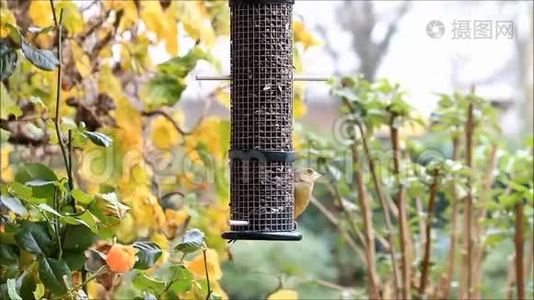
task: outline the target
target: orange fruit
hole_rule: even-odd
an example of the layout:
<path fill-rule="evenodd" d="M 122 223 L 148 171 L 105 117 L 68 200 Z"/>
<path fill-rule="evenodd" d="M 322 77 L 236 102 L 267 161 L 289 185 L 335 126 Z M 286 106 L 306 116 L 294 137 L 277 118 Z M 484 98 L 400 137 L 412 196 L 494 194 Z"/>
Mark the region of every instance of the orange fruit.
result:
<path fill-rule="evenodd" d="M 130 271 L 134 266 L 137 260 L 137 250 L 132 246 L 128 246 L 114 243 L 107 254 L 106 262 L 111 272 L 120 273 L 124 273 Z"/>

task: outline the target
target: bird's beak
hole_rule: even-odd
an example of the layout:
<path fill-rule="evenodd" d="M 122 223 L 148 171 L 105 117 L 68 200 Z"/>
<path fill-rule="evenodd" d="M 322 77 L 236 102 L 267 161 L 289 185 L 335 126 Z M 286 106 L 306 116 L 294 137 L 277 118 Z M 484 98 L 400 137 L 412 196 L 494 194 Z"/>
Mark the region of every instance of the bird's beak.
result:
<path fill-rule="evenodd" d="M 315 172 L 314 176 L 314 180 L 315 180 L 322 176 L 323 175 L 317 172 Z"/>

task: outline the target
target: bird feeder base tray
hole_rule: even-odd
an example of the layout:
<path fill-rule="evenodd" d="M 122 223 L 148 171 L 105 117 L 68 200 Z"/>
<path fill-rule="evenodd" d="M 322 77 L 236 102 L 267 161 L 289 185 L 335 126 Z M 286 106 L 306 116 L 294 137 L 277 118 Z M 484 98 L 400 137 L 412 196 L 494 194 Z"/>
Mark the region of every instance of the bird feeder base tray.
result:
<path fill-rule="evenodd" d="M 282 241 L 298 241 L 302 239 L 302 234 L 296 231 L 288 232 L 270 232 L 248 231 L 227 231 L 222 234 L 222 238 L 230 240 L 259 240 Z"/>

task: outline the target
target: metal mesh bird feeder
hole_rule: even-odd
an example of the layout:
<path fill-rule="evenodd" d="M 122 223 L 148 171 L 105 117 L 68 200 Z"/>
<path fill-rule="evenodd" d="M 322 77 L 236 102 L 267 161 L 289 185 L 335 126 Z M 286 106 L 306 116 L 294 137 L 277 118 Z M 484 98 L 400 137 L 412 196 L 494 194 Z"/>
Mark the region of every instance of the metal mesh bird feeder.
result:
<path fill-rule="evenodd" d="M 292 16 L 294 0 L 230 0 L 231 22 L 231 75 L 224 77 L 196 77 L 201 80 L 220 80 L 229 79 L 231 83 L 231 130 L 230 165 L 231 172 L 230 231 L 223 233 L 223 238 L 234 240 L 240 239 L 257 240 L 299 240 L 303 237 L 296 229 L 296 223 L 293 216 L 294 208 L 294 170 L 293 165 L 295 158 L 292 141 L 293 123 L 293 47 Z M 324 80 L 302 76 L 299 80 Z"/>
<path fill-rule="evenodd" d="M 231 221 L 244 221 L 231 223 L 231 231 L 223 233 L 223 237 L 230 239 L 249 239 L 300 240 L 302 235 L 296 231 L 293 215 L 294 206 L 293 187 L 293 162 L 295 157 L 292 144 L 293 60 L 292 50 L 293 44 L 292 23 L 293 1 L 258 1 L 230 0 L 231 12 L 231 142 L 230 162 L 231 168 Z"/>

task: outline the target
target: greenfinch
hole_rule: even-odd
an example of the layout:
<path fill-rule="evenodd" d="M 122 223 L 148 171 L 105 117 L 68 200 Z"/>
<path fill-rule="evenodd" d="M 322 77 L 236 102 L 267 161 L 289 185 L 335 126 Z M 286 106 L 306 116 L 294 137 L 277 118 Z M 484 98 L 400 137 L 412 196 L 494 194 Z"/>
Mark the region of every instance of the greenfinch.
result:
<path fill-rule="evenodd" d="M 297 169 L 295 173 L 294 186 L 294 197 L 295 201 L 294 214 L 295 219 L 300 216 L 309 204 L 311 200 L 314 182 L 322 175 L 311 168 Z"/>

